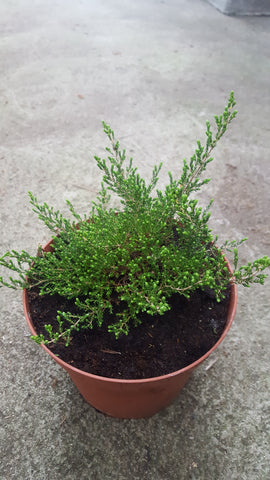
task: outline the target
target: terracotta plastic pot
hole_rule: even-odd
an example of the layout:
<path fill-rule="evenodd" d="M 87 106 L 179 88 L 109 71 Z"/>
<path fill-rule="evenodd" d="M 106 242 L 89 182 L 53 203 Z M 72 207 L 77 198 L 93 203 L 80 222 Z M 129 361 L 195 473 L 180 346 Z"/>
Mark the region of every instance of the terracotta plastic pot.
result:
<path fill-rule="evenodd" d="M 42 347 L 53 359 L 67 371 L 70 377 L 86 401 L 100 411 L 113 417 L 122 418 L 145 418 L 153 415 L 163 408 L 169 405 L 175 398 L 184 386 L 194 369 L 199 365 L 215 350 L 225 337 L 232 323 L 236 311 L 237 299 L 237 289 L 235 284 L 232 284 L 226 326 L 221 336 L 215 345 L 204 355 L 193 363 L 182 369 L 169 374 L 151 378 L 134 380 L 114 379 L 99 376 L 88 373 L 78 369 L 63 361 L 55 355 L 44 344 Z M 23 304 L 25 316 L 32 335 L 36 335 L 32 322 L 29 309 L 28 294 L 27 290 L 23 290 Z M 51 241 L 44 248 L 45 251 L 52 250 Z M 228 268 L 232 271 L 228 261 L 227 262 Z"/>

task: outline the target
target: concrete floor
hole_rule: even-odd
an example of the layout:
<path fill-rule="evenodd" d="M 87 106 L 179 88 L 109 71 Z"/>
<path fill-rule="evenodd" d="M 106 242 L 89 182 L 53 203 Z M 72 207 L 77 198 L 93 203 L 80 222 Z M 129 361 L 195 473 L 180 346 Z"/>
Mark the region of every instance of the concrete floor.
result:
<path fill-rule="evenodd" d="M 31 190 L 38 198 L 67 212 L 64 200 L 69 198 L 81 213 L 89 211 L 89 203 L 98 191 L 100 177 L 93 159 L 94 154 L 102 155 L 106 144 L 101 125 L 103 119 L 110 124 L 147 178 L 154 163 L 164 162 L 160 186 L 167 182 L 167 169 L 177 176 L 183 158 L 191 155 L 198 138 L 204 139 L 205 121 L 222 112 L 230 89 L 235 91 L 239 113 L 230 130 L 216 151 L 216 160 L 209 168 L 213 180 L 200 196 L 203 205 L 213 196 L 212 224 L 220 239 L 249 237 L 249 244 L 242 248 L 241 259 L 245 261 L 270 252 L 269 199 L 270 171 L 269 111 L 270 99 L 270 18 L 242 18 L 224 16 L 204 0 L 125 0 L 45 0 L 3 0 L 0 4 L 1 47 L 0 68 L 1 167 L 0 188 L 1 253 L 13 248 L 34 252 L 38 243 L 44 243 L 51 235 L 36 219 L 28 203 L 27 191 Z M 1 289 L 0 341 L 1 369 L 1 480 L 194 480 L 265 480 L 270 478 L 269 437 L 269 330 L 270 284 L 269 278 L 264 288 L 239 289 L 239 303 L 235 322 L 226 339 L 213 356 L 199 368 L 173 405 L 149 419 L 124 421 L 103 416 L 85 403 L 65 373 L 30 339 L 23 313 L 20 292 Z"/>

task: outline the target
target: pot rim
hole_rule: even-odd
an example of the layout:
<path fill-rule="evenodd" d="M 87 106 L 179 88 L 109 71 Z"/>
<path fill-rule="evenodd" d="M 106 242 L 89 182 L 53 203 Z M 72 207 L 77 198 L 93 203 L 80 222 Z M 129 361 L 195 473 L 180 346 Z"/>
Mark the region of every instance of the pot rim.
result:
<path fill-rule="evenodd" d="M 227 315 L 227 320 L 225 328 L 221 336 L 211 349 L 209 350 L 201 357 L 194 362 L 181 369 L 175 371 L 161 376 L 138 379 L 121 379 L 105 377 L 89 373 L 74 367 L 57 356 L 45 345 L 41 343 L 41 346 L 54 360 L 66 370 L 70 370 L 77 374 L 79 373 L 96 380 L 106 381 L 110 383 L 125 384 L 136 384 L 149 383 L 167 379 L 188 371 L 191 371 L 204 361 L 218 346 L 223 340 L 227 334 L 232 324 L 236 312 L 237 302 L 237 287 L 235 283 L 231 282 L 230 299 Z M 37 335 L 32 323 L 29 306 L 27 289 L 23 289 L 23 308 L 27 323 L 32 334 Z M 52 238 L 42 249 L 46 251 L 51 246 Z M 228 268 L 231 273 L 233 272 L 228 260 L 225 255 L 225 259 Z"/>

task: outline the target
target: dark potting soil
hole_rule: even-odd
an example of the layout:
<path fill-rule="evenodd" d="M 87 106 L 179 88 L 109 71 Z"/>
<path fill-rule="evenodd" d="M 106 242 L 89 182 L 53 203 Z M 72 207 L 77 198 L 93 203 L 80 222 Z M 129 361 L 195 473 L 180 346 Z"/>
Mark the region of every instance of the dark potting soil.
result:
<path fill-rule="evenodd" d="M 221 302 L 217 303 L 211 292 L 195 291 L 189 299 L 174 294 L 170 300 L 171 309 L 162 316 L 156 316 L 142 315 L 142 324 L 131 330 L 128 336 L 123 335 L 117 341 L 112 333 L 108 333 L 107 326 L 112 323 L 112 319 L 106 318 L 102 326 L 91 329 L 83 329 L 79 332 L 72 333 L 72 340 L 67 348 L 61 340 L 54 344 L 49 345 L 50 350 L 64 361 L 81 370 L 97 375 L 111 378 L 128 379 L 148 378 L 167 374 L 180 369 L 194 362 L 208 351 L 218 341 L 225 327 L 230 295 L 230 288 L 228 287 L 225 298 Z M 40 296 L 36 288 L 32 288 L 28 293 L 31 316 L 35 330 L 48 339 L 48 335 L 44 328 L 44 324 L 51 324 L 56 331 L 58 327 L 58 323 L 56 319 L 57 310 L 75 312 L 73 303 L 57 295 L 49 296 Z"/>

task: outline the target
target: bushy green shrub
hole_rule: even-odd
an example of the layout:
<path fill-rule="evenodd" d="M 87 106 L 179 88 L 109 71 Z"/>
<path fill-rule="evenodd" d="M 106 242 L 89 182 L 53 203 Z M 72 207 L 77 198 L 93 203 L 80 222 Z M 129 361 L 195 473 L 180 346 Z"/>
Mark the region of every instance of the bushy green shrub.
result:
<path fill-rule="evenodd" d="M 99 194 L 89 214 L 82 217 L 77 213 L 71 203 L 67 202 L 74 219 L 68 219 L 45 203 L 40 205 L 35 197 L 29 193 L 31 203 L 34 211 L 53 233 L 53 251 L 45 253 L 40 247 L 37 256 L 32 256 L 24 251 L 20 253 L 12 250 L 1 257 L 0 264 L 18 273 L 17 277 L 5 281 L 1 276 L 0 283 L 11 288 L 31 288 L 38 285 L 41 294 L 58 294 L 74 301 L 80 312 L 75 315 L 68 312 L 58 312 L 59 330 L 54 332 L 51 325 L 47 325 L 48 339 L 42 336 L 32 337 L 38 342 L 47 344 L 63 338 L 68 346 L 73 329 L 92 328 L 94 324 L 102 325 L 105 310 L 115 315 L 115 320 L 108 328 L 117 338 L 121 334 L 127 334 L 130 328 L 140 323 L 140 313 L 145 312 L 150 315 L 161 315 L 169 309 L 169 298 L 175 293 L 188 297 L 197 288 L 211 288 L 218 301 L 231 280 L 249 287 L 252 282 L 263 284 L 266 275 L 261 272 L 270 265 L 270 259 L 266 256 L 237 269 L 238 254 L 237 246 L 245 240 L 226 242 L 222 249 L 217 247 L 217 237 L 213 236 L 208 224 L 211 202 L 204 211 L 198 205 L 192 194 L 208 183 L 210 179 L 201 179 L 201 175 L 212 160 L 212 151 L 236 115 L 233 91 L 222 115 L 215 117 L 215 135 L 207 121 L 206 142 L 204 146 L 198 141 L 196 150 L 189 163 L 184 160 L 181 175 L 175 180 L 169 171 L 169 182 L 164 191 L 156 190 L 161 164 L 153 169 L 151 181 L 147 184 L 133 165 L 132 159 L 127 162 L 125 150 L 121 150 L 110 127 L 103 122 L 104 131 L 112 145 L 107 148 L 108 160 L 95 157 L 98 166 L 104 174 Z M 234 275 L 230 273 L 226 265 L 223 252 L 227 249 L 234 252 Z M 117 213 L 109 205 L 110 198 L 109 191 L 114 192 L 119 198 L 122 205 Z"/>

